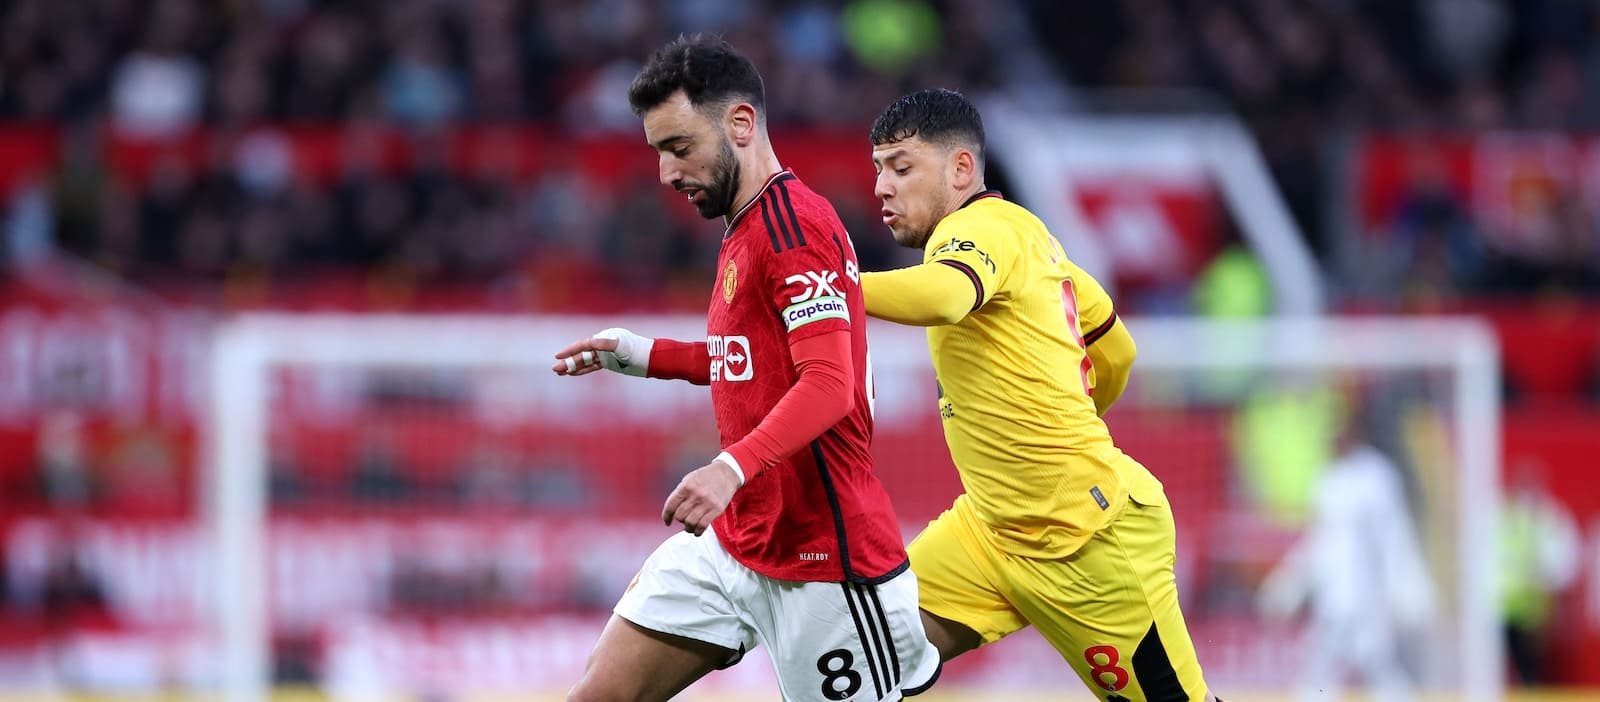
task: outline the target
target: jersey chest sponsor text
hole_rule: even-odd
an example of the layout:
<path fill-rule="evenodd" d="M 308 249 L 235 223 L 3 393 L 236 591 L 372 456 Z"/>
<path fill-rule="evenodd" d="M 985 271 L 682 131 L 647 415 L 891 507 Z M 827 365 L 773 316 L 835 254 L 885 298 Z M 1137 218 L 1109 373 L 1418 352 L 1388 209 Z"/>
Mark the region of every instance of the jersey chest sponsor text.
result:
<path fill-rule="evenodd" d="M 710 359 L 710 380 L 714 382 L 719 381 L 745 381 L 753 378 L 753 363 L 751 358 L 749 341 L 745 335 L 713 335 L 707 337 L 707 348 Z"/>
<path fill-rule="evenodd" d="M 955 252 L 967 252 L 974 253 L 992 274 L 997 271 L 996 265 L 990 255 L 977 246 L 975 242 L 952 237 L 949 241 L 944 243 L 929 253 L 926 258 L 931 260 L 941 254 Z"/>

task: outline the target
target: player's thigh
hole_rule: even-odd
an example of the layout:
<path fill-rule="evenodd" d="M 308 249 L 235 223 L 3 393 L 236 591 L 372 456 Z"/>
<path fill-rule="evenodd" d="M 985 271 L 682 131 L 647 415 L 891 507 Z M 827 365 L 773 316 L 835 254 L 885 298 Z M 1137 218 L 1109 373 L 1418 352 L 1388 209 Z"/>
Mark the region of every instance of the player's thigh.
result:
<path fill-rule="evenodd" d="M 755 626 L 774 663 L 784 700 L 895 700 L 922 692 L 936 680 L 940 669 L 939 652 L 928 642 L 919 613 L 916 576 L 906 570 L 880 583 L 841 583 L 795 582 L 764 579 L 765 598 L 751 604 Z"/>
<path fill-rule="evenodd" d="M 583 675 L 568 693 L 568 702 L 596 702 L 617 700 L 666 701 L 708 673 L 726 663 L 733 652 L 726 648 L 696 640 L 652 631 L 613 614 L 590 655 Z"/>
<path fill-rule="evenodd" d="M 711 531 L 700 537 L 681 532 L 663 542 L 646 561 L 613 610 L 620 621 L 610 622 L 591 656 L 582 682 L 576 690 L 589 699 L 664 699 L 711 670 L 733 664 L 756 644 L 755 630 L 749 621 L 747 600 L 753 590 L 753 575 L 724 551 Z M 669 690 L 664 698 L 657 694 Z"/>
<path fill-rule="evenodd" d="M 1121 515 L 1069 558 L 1056 561 L 1016 561 L 1019 593 L 1014 600 L 1027 618 L 1075 669 L 1092 691 L 1105 700 L 1148 700 L 1152 702 L 1205 699 L 1206 685 L 1180 609 L 1173 569 L 1175 558 L 1175 533 L 1170 509 L 1166 505 L 1146 506 L 1130 501 Z"/>
<path fill-rule="evenodd" d="M 908 546 L 911 567 L 917 578 L 921 608 L 935 617 L 953 622 L 975 632 L 983 643 L 991 643 L 1028 625 L 1021 614 L 1001 592 L 995 570 L 996 551 L 983 540 L 981 529 L 961 496 L 953 507 L 940 515 Z"/>

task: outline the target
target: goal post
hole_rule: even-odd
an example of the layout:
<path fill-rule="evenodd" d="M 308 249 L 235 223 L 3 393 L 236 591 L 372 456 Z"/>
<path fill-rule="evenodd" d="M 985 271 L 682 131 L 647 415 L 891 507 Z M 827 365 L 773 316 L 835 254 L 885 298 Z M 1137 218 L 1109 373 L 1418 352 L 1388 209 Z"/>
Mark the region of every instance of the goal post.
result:
<path fill-rule="evenodd" d="M 1491 330 L 1480 321 L 1462 318 L 1329 318 L 1307 317 L 1238 322 L 1165 319 L 1128 320 L 1139 346 L 1136 374 L 1156 369 L 1190 369 L 1202 372 L 1250 368 L 1351 371 L 1396 371 L 1447 370 L 1450 380 L 1448 411 L 1457 484 L 1454 508 L 1455 571 L 1435 574 L 1446 584 L 1455 582 L 1458 635 L 1449 639 L 1458 668 L 1448 673 L 1460 683 L 1451 693 L 1468 702 L 1490 702 L 1504 697 L 1503 650 L 1496 586 L 1501 442 L 1499 345 Z"/>
<path fill-rule="evenodd" d="M 1196 600 L 1195 591 L 1247 592 L 1234 585 L 1211 586 L 1187 576 L 1204 557 L 1222 582 L 1252 577 L 1250 568 L 1283 544 L 1263 539 L 1246 555 L 1223 553 L 1205 534 L 1269 521 L 1235 486 L 1243 482 L 1227 457 L 1190 465 L 1188 436 L 1231 456 L 1229 425 L 1248 396 L 1227 378 L 1250 376 L 1253 388 L 1270 387 L 1276 375 L 1323 379 L 1351 373 L 1377 377 L 1379 383 L 1410 387 L 1424 416 L 1441 429 L 1438 450 L 1422 460 L 1424 500 L 1435 506 L 1419 525 L 1442 602 L 1428 660 L 1417 663 L 1419 687 L 1476 702 L 1503 698 L 1501 641 L 1494 578 L 1500 444 L 1499 350 L 1491 331 L 1474 320 L 1433 318 L 1287 318 L 1232 322 L 1137 317 L 1124 319 L 1140 348 L 1131 386 L 1108 418 L 1120 443 L 1167 484 L 1179 522 L 1179 580 L 1202 661 L 1219 690 L 1284 690 L 1293 684 L 1285 671 L 1253 671 L 1281 640 L 1251 642 L 1267 626 L 1247 611 Z M 222 691 L 227 702 L 260 702 L 272 692 L 275 582 L 280 544 L 268 482 L 278 434 L 272 428 L 301 410 L 288 398 L 299 385 L 293 373 L 313 371 L 338 379 L 391 371 L 445 376 L 451 401 L 438 417 L 497 426 L 496 432 L 525 432 L 542 446 L 571 435 L 575 452 L 616 450 L 612 462 L 645 461 L 633 482 L 648 483 L 677 449 L 669 440 L 709 421 L 704 388 L 605 375 L 573 381 L 549 372 L 552 350 L 604 327 L 622 324 L 646 335 L 697 338 L 704 320 L 690 316 L 540 317 L 256 314 L 237 317 L 217 327 L 210 355 L 204 526 L 216 568 L 207 616 L 215 629 Z M 910 536 L 959 490 L 941 441 L 934 383 L 922 330 L 872 321 L 870 330 L 877 398 L 874 457 Z M 1070 684 L 1071 674 L 1042 642 L 1021 634 L 986 648 L 1006 650 L 1004 657 L 980 650 L 953 685 Z M 497 646 L 561 646 L 535 652 L 547 669 L 506 673 L 497 685 L 540 687 L 581 670 L 581 644 L 547 632 L 598 632 L 596 620 L 535 613 L 518 621 L 581 622 L 572 629 L 529 624 L 521 638 L 501 630 L 489 636 Z M 507 543 L 583 551 L 615 547 L 627 552 L 603 565 L 625 579 L 640 562 L 629 526 L 608 515 L 561 532 L 584 515 L 561 511 L 539 540 L 522 532 Z M 485 675 L 453 658 L 447 671 L 430 670 L 423 682 L 404 677 L 418 671 L 391 669 L 368 690 L 474 694 Z M 463 531 L 500 540 L 504 527 L 547 517 L 534 509 Z M 725 673 L 760 682 L 763 662 L 747 663 Z M 657 427 L 656 438 L 633 438 L 630 427 Z M 343 416 L 359 425 L 368 411 L 357 406 Z M 613 579 L 591 597 L 614 600 Z M 592 431 L 595 421 L 618 427 L 614 436 Z M 385 613 L 374 611 L 363 626 L 381 627 Z M 322 394 L 345 392 L 340 382 L 327 383 Z M 498 558 L 496 546 L 484 545 L 482 558 Z M 1205 498 L 1186 487 L 1203 479 Z M 624 489 L 596 478 L 602 490 Z M 1285 539 L 1300 527 L 1280 526 Z M 645 509 L 624 510 L 642 521 Z"/>
<path fill-rule="evenodd" d="M 214 607 L 220 651 L 222 691 L 227 702 L 262 702 L 270 690 L 270 630 L 266 592 L 267 488 L 268 452 L 266 426 L 270 392 L 269 375 L 274 369 L 292 366 L 452 368 L 499 367 L 542 368 L 545 352 L 602 328 L 579 320 L 535 321 L 505 317 L 440 317 L 248 314 L 221 324 L 215 334 L 210 366 L 211 419 L 206 494 L 207 530 L 213 540 L 217 573 Z"/>

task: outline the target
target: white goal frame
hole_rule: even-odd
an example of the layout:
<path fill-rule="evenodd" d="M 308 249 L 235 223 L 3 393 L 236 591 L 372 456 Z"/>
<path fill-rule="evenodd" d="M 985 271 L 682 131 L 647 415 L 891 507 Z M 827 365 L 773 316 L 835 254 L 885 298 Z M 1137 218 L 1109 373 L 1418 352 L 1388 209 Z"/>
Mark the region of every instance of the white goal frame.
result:
<path fill-rule="evenodd" d="M 206 431 L 204 519 L 217 570 L 208 618 L 216 627 L 221 694 L 226 702 L 262 702 L 271 691 L 264 552 L 266 529 L 268 453 L 266 431 L 270 373 L 285 366 L 546 367 L 549 352 L 584 333 L 615 324 L 615 318 L 252 314 L 219 324 L 211 349 L 209 372 L 210 413 Z M 1461 586 L 1459 660 L 1475 662 L 1462 668 L 1461 698 L 1473 702 L 1497 702 L 1504 697 L 1503 653 L 1494 588 L 1494 555 L 1501 442 L 1499 345 L 1482 322 L 1460 319 L 1306 317 L 1223 323 L 1167 318 L 1125 320 L 1139 342 L 1139 369 L 1222 370 L 1233 368 L 1309 369 L 1444 370 L 1452 374 L 1452 448 L 1457 460 L 1457 574 Z M 703 318 L 679 316 L 627 320 L 642 332 L 676 330 L 686 338 L 703 329 Z M 874 322 L 874 338 L 921 331 Z"/>

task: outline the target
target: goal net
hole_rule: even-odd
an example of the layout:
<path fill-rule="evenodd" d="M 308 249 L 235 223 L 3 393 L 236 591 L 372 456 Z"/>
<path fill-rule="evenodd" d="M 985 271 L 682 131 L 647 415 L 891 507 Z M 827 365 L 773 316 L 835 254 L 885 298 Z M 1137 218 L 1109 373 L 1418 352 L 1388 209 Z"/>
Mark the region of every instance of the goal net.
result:
<path fill-rule="evenodd" d="M 212 352 L 206 532 L 216 553 L 208 616 L 220 641 L 220 674 L 228 702 L 256 702 L 284 683 L 311 682 L 338 699 L 497 696 L 556 700 L 575 679 L 612 605 L 649 552 L 671 533 L 658 520 L 660 502 L 681 475 L 717 453 L 716 437 L 705 388 L 605 374 L 573 379 L 550 373 L 551 351 L 619 322 L 643 334 L 695 339 L 704 329 L 698 318 L 244 316 L 219 327 Z M 1493 580 L 1499 437 L 1498 360 L 1493 338 L 1473 322 L 1440 320 L 1312 319 L 1221 324 L 1138 318 L 1126 320 L 1141 349 L 1129 389 L 1107 418 L 1118 443 L 1164 481 L 1178 522 L 1178 579 L 1186 616 L 1210 684 L 1230 699 L 1284 699 L 1324 678 L 1378 695 L 1386 685 L 1410 685 L 1421 698 L 1498 700 L 1502 684 Z M 877 391 L 874 456 L 910 538 L 961 490 L 941 437 L 935 385 L 921 330 L 873 322 L 870 331 Z M 949 663 L 941 689 L 1020 699 L 1029 691 L 1052 690 L 1052 699 L 1093 699 L 1054 650 L 1029 630 Z M 776 695 L 770 667 L 761 654 L 696 684 L 682 699 L 737 699 Z"/>

